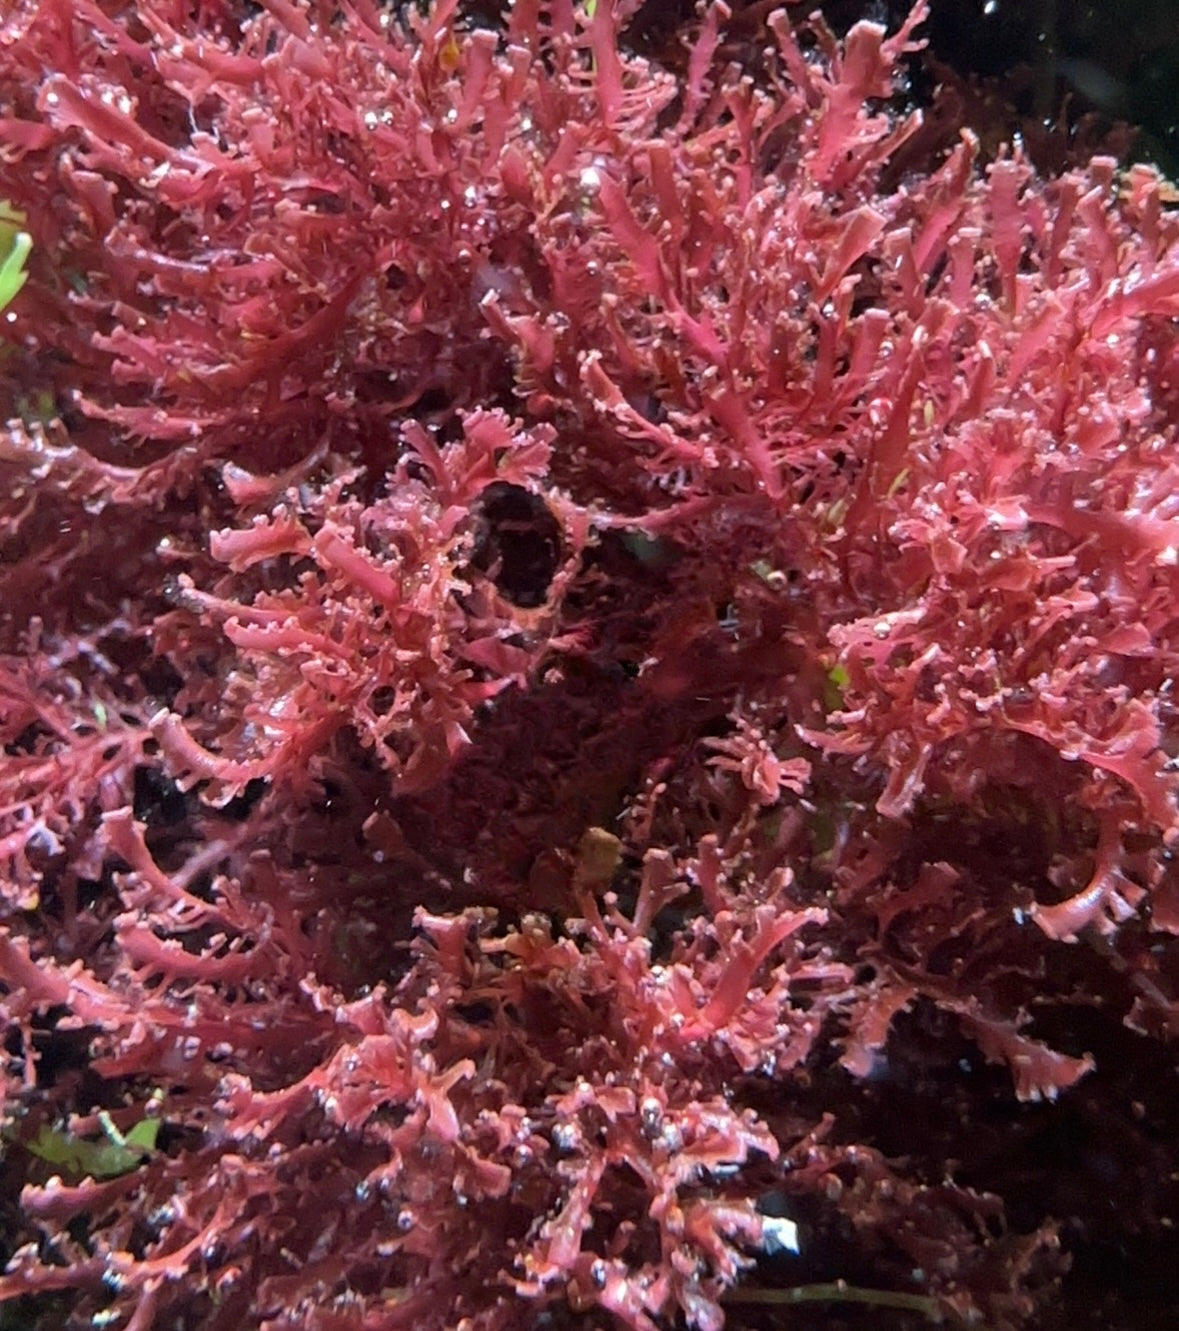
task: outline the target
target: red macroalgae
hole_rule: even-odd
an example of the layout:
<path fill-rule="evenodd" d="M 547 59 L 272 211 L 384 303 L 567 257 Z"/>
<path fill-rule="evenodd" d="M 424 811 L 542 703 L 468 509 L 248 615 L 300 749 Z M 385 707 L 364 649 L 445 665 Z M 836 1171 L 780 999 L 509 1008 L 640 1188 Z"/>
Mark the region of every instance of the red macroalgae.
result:
<path fill-rule="evenodd" d="M 883 1306 L 1026 1327 L 1063 1269 L 1057 1194 L 1011 1207 L 1010 1174 L 967 1157 L 994 1117 L 1098 1083 L 1111 1029 L 1160 1062 L 1178 1026 L 1174 669 L 1179 628 L 1179 219 L 1157 174 L 1101 158 L 1049 181 L 1013 150 L 984 166 L 970 135 L 932 164 L 909 151 L 921 119 L 894 90 L 925 6 L 894 35 L 862 22 L 843 41 L 778 9 L 713 6 L 657 59 L 627 36 L 636 3 L 518 0 L 503 13 L 353 0 L 16 0 L 0 25 L 0 196 L 28 216 L 31 276 L 5 326 L 0 453 L 0 821 L 5 1108 L 7 1300 L 27 1295 L 28 1324 L 220 1329 L 686 1325 L 706 1331 L 807 1281 L 857 1280 Z M 952 1126 L 921 1132 L 940 1049 Z M 1137 1225 L 1166 1225 L 1176 1194 L 1143 1186 Z M 123 1144 L 134 1124 L 159 1119 L 152 1149 Z M 910 1103 L 912 1133 L 871 1109 Z"/>

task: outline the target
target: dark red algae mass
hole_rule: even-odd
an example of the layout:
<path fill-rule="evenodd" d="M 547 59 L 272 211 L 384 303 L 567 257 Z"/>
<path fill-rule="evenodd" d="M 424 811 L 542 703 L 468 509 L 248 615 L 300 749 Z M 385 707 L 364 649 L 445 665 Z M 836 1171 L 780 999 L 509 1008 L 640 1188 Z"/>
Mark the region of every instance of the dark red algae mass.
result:
<path fill-rule="evenodd" d="M 923 3 L 896 32 L 862 21 L 838 41 L 804 6 L 712 5 L 652 22 L 638 0 L 384 7 L 367 0 L 12 0 L 0 25 L 0 197 L 32 238 L 28 281 L 4 314 L 0 478 L 0 1004 L 3 1023 L 0 1327 L 140 1331 L 467 1331 L 815 1327 L 1123 1328 L 1174 1325 L 1179 1184 L 1179 723 L 1179 211 L 1159 174 L 1102 157 L 1046 179 L 1014 147 L 984 161 L 969 131 L 933 153 L 900 84 L 922 41 Z"/>

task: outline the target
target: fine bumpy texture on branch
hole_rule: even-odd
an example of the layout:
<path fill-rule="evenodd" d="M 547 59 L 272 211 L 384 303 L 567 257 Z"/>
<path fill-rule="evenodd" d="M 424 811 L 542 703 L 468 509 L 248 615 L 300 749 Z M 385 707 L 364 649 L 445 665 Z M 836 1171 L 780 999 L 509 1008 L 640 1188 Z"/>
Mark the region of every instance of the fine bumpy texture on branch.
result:
<path fill-rule="evenodd" d="M 732 1328 L 786 1297 L 874 1302 L 875 1328 L 923 1315 L 1031 1328 L 1085 1244 L 1157 1241 L 1177 1214 L 1175 1089 L 1148 1075 L 1179 1033 L 1179 735 L 1172 686 L 1179 644 L 1179 217 L 1159 175 L 1105 158 L 1044 180 L 1015 148 L 984 162 L 970 133 L 933 150 L 901 77 L 921 46 L 922 2 L 898 32 L 859 22 L 840 40 L 796 9 L 710 4 L 679 26 L 630 0 L 380 5 L 371 0 L 14 0 L 0 26 L 0 201 L 24 239 L 0 357 L 0 1013 L 4 1027 L 0 1292 L 30 1327 L 301 1331 Z M 1104 1144 L 1088 1194 L 1084 1162 L 1039 1150 L 1066 1121 Z"/>

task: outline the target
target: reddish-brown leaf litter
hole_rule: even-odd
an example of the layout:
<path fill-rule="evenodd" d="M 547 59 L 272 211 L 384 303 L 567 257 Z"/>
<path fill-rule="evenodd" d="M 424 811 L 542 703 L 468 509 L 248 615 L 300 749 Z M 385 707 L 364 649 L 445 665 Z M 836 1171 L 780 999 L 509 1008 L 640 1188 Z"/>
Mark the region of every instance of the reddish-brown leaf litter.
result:
<path fill-rule="evenodd" d="M 1017 142 L 985 154 L 970 131 L 933 138 L 904 81 L 923 44 L 923 2 L 898 30 L 862 20 L 838 39 L 804 6 L 702 4 L 637 40 L 640 0 L 533 0 L 461 9 L 456 0 L 12 0 L 0 22 L 0 194 L 32 238 L 28 282 L 0 319 L 0 1015 L 3 1027 L 0 1326 L 134 1331 L 434 1331 L 966 1325 L 987 1328 L 1171 1326 L 1179 1184 L 1179 823 L 1175 675 L 1179 630 L 1179 211 L 1159 173 L 1105 156 L 1044 176 Z"/>

